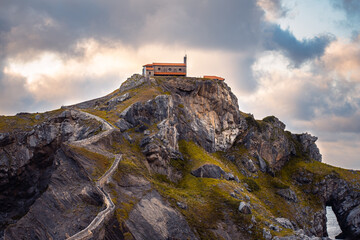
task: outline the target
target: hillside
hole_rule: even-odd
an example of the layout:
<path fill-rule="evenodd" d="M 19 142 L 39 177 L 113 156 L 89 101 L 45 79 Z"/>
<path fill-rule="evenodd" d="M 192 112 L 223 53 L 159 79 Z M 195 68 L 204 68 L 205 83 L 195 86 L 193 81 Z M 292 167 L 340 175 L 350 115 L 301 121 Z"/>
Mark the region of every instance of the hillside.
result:
<path fill-rule="evenodd" d="M 360 172 L 338 168 L 322 163 L 322 157 L 315 143 L 317 138 L 307 133 L 295 134 L 285 130 L 285 124 L 273 115 L 257 121 L 251 114 L 244 113 L 239 110 L 237 98 L 224 81 L 184 77 L 155 77 L 147 79 L 139 75 L 132 75 L 119 89 L 104 97 L 45 113 L 35 114 L 22 113 L 12 117 L 0 116 L 0 239 L 193 239 L 320 239 L 327 236 L 325 206 L 332 206 L 344 235 L 350 239 L 360 239 Z"/>

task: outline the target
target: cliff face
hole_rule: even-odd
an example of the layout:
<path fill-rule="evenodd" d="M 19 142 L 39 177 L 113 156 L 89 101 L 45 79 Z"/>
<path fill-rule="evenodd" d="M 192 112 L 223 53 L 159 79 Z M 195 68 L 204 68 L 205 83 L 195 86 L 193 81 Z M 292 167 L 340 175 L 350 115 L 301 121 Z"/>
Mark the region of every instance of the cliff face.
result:
<path fill-rule="evenodd" d="M 62 239 L 72 236 L 89 225 L 96 216 L 100 223 L 85 233 L 87 239 L 302 239 L 326 236 L 325 206 L 332 206 L 345 236 L 356 239 L 360 236 L 360 213 L 359 208 L 360 176 L 359 172 L 340 169 L 321 163 L 321 155 L 315 143 L 317 139 L 309 134 L 293 134 L 285 130 L 285 124 L 273 116 L 258 120 L 238 109 L 237 99 L 224 82 L 203 79 L 187 78 L 157 77 L 148 79 L 135 75 L 122 84 L 120 89 L 104 97 L 86 102 L 49 113 L 0 118 L 0 160 L 0 227 L 5 239 L 23 239 L 27 237 L 42 239 Z M 113 160 L 122 155 L 121 162 Z"/>

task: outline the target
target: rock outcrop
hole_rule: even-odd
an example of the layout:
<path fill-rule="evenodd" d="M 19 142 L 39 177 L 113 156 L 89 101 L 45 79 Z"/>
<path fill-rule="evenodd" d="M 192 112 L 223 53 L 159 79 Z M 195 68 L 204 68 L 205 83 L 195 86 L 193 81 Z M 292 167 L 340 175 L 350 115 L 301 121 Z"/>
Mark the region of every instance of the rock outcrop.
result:
<path fill-rule="evenodd" d="M 215 165 L 210 164 L 206 164 L 192 171 L 191 174 L 195 176 L 195 177 L 206 178 L 211 178 L 220 179 L 225 174 L 224 170 L 220 167 Z"/>
<path fill-rule="evenodd" d="M 128 220 L 126 221 L 126 225 L 132 233 L 135 239 L 144 240 L 151 239 L 155 240 L 162 239 L 197 239 L 197 238 L 190 228 L 182 215 L 164 202 L 159 194 L 155 191 L 153 191 L 143 197 L 130 213 Z"/>
<path fill-rule="evenodd" d="M 38 114 L 29 120 L 29 128 L 0 128 L 0 240 L 3 234 L 6 239 L 65 239 L 83 230 L 108 206 L 102 195 L 106 192 L 112 207 L 111 213 L 94 232 L 88 232 L 86 236 L 95 239 L 319 239 L 327 235 L 325 206 L 332 206 L 344 235 L 351 239 L 360 239 L 360 173 L 332 167 L 321 163 L 322 157 L 315 143 L 317 138 L 308 134 L 293 134 L 285 130 L 285 124 L 273 116 L 258 120 L 238 109 L 237 99 L 225 82 L 206 79 L 167 77 L 146 78 L 135 74 L 121 85 L 120 89 L 104 97 L 67 107 L 52 114 Z M 104 180 L 100 177 L 110 169 L 112 174 Z M 124 156 L 121 161 L 113 156 Z M 25 115 L 19 115 L 21 122 Z"/>

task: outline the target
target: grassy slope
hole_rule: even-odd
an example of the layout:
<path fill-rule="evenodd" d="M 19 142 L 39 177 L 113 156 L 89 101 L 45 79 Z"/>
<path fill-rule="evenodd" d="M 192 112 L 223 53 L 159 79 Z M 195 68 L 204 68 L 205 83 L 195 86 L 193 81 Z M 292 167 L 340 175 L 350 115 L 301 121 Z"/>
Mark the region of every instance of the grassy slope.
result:
<path fill-rule="evenodd" d="M 54 117 L 59 114 L 64 110 L 61 109 L 43 113 L 29 113 L 12 116 L 0 116 L 0 133 L 4 132 L 8 132 L 17 130 L 24 131 L 31 130 L 34 126 L 43 122 L 50 118 Z"/>
<path fill-rule="evenodd" d="M 112 110 L 108 111 L 104 111 L 98 110 L 105 106 L 106 108 L 105 102 L 100 105 L 97 109 L 85 109 L 85 111 L 100 117 L 106 120 L 112 124 L 114 124 L 119 118 L 117 115 L 133 104 L 137 102 L 144 102 L 157 96 L 163 94 L 167 94 L 162 91 L 160 87 L 158 87 L 153 84 L 150 85 L 145 83 L 140 86 L 136 88 L 125 91 L 126 92 L 121 92 L 118 90 L 113 93 L 117 93 L 112 97 L 116 98 L 127 93 L 132 97 L 119 104 Z"/>

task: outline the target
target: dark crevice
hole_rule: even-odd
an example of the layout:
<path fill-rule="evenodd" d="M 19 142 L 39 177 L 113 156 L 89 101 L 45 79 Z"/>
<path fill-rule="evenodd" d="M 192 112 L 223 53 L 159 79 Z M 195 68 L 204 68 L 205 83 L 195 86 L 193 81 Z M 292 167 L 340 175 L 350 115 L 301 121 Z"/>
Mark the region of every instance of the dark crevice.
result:
<path fill-rule="evenodd" d="M 13 177 L 9 178 L 8 183 L 1 186 L 0 193 L 0 233 L 10 224 L 14 224 L 25 215 L 26 215 L 32 205 L 47 189 L 54 167 L 54 146 L 49 145 L 34 151 L 34 155 L 30 161 L 30 163 L 17 170 Z"/>

